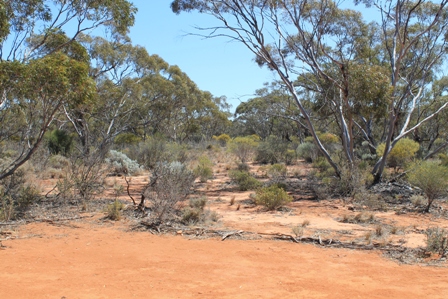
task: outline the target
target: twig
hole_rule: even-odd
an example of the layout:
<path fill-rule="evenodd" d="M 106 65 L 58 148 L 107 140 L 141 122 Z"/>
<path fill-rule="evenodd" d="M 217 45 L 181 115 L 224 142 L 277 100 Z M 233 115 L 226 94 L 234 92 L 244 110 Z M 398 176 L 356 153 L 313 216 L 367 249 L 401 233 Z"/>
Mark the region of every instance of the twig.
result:
<path fill-rule="evenodd" d="M 137 205 L 135 199 L 131 196 L 130 191 L 130 185 L 128 180 L 126 174 L 124 174 L 124 178 L 126 183 L 127 183 L 127 187 L 126 188 L 128 196 L 130 197 L 133 202 L 134 206 Z"/>
<path fill-rule="evenodd" d="M 240 230 L 239 231 L 231 232 L 226 234 L 222 237 L 221 241 L 223 241 L 227 238 L 233 235 L 237 235 L 241 236 L 241 234 L 245 231 Z"/>

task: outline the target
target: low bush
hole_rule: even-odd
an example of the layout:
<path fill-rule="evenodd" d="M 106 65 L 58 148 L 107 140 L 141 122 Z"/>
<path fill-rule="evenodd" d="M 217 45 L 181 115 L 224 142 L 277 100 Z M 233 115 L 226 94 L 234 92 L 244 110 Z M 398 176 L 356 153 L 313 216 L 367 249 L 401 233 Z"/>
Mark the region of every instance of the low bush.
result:
<path fill-rule="evenodd" d="M 274 186 L 264 187 L 257 190 L 256 193 L 255 201 L 257 205 L 261 205 L 265 207 L 269 210 L 275 210 L 283 206 L 292 201 L 292 197 L 288 195 L 286 191 L 281 188 L 277 186 L 273 185 Z"/>
<path fill-rule="evenodd" d="M 273 184 L 283 184 L 286 179 L 287 173 L 287 169 L 285 165 L 283 164 L 273 164 L 268 168 L 267 173 L 270 179 L 270 183 Z"/>
<path fill-rule="evenodd" d="M 222 134 L 218 136 L 212 136 L 213 140 L 215 140 L 223 147 L 227 145 L 227 144 L 231 139 L 231 137 L 227 134 Z"/>
<path fill-rule="evenodd" d="M 122 215 L 122 211 L 125 205 L 116 199 L 113 203 L 109 204 L 106 209 L 107 217 L 108 218 L 114 221 L 117 221 L 121 219 Z"/>
<path fill-rule="evenodd" d="M 416 154 L 420 147 L 419 143 L 407 138 L 403 138 L 398 141 L 392 149 L 389 154 L 387 158 L 387 164 L 391 167 L 396 169 L 399 167 L 404 167 Z M 383 143 L 377 146 L 377 156 L 382 157 L 384 153 L 385 148 L 385 144 Z"/>
<path fill-rule="evenodd" d="M 168 163 L 176 161 L 184 163 L 188 160 L 188 151 L 186 146 L 182 145 L 172 142 L 168 142 L 160 137 L 153 137 L 144 142 L 141 142 L 138 144 L 130 147 L 126 152 L 129 158 L 138 162 L 138 164 L 142 166 L 146 169 L 153 169 L 158 163 L 162 162 L 166 162 Z"/>
<path fill-rule="evenodd" d="M 237 137 L 230 141 L 228 144 L 229 151 L 234 154 L 240 159 L 241 163 L 246 163 L 251 157 L 255 151 L 258 145 L 258 141 L 255 137 L 251 136 L 247 136 L 245 137 Z"/>
<path fill-rule="evenodd" d="M 427 244 L 426 249 L 430 252 L 439 253 L 443 258 L 446 254 L 448 249 L 448 233 L 445 229 L 437 227 L 432 227 L 434 228 L 428 228 L 425 233 L 427 238 Z"/>
<path fill-rule="evenodd" d="M 422 189 L 425 194 L 427 198 L 427 204 L 425 210 L 427 212 L 429 212 L 430 208 L 433 203 L 433 201 L 441 197 L 446 194 L 448 185 L 448 168 L 444 166 L 440 165 L 438 161 L 423 161 L 418 164 L 413 164 L 407 174 L 407 178 L 410 183 Z"/>
<path fill-rule="evenodd" d="M 31 204 L 40 200 L 41 196 L 39 190 L 34 186 L 29 184 L 26 179 L 25 172 L 23 169 L 19 169 L 12 175 L 0 181 L 0 221 L 9 221 L 20 217 L 24 214 Z"/>
<path fill-rule="evenodd" d="M 249 173 L 245 171 L 233 170 L 229 171 L 229 176 L 233 182 L 237 184 L 240 191 L 254 190 L 261 186 L 261 183 L 256 179 Z"/>
<path fill-rule="evenodd" d="M 216 213 L 209 210 L 204 210 L 207 203 L 207 197 L 200 197 L 198 198 L 191 198 L 189 202 L 189 206 L 182 210 L 182 223 L 189 225 L 190 224 L 194 224 L 199 222 L 203 222 L 207 220 L 210 220 L 214 222 L 218 221 L 218 216 Z"/>
<path fill-rule="evenodd" d="M 198 160 L 198 164 L 196 168 L 194 170 L 194 174 L 198 177 L 199 177 L 201 182 L 207 182 L 207 180 L 213 178 L 213 169 L 212 171 L 213 164 L 207 156 L 200 156 Z"/>
<path fill-rule="evenodd" d="M 115 174 L 128 174 L 130 175 L 138 173 L 141 169 L 140 165 L 135 161 L 130 159 L 127 155 L 121 152 L 113 150 L 110 150 L 108 156 L 105 160 L 112 168 L 112 172 Z"/>
<path fill-rule="evenodd" d="M 308 142 L 304 142 L 298 146 L 296 151 L 298 157 L 304 159 L 306 162 L 311 163 L 317 159 L 318 155 L 318 150 L 314 143 Z"/>
<path fill-rule="evenodd" d="M 176 204 L 185 198 L 189 193 L 195 179 L 193 171 L 189 170 L 185 164 L 178 162 L 165 163 L 158 163 L 152 171 L 149 184 L 144 193 L 144 197 L 149 199 L 151 206 L 151 217 L 158 222 L 171 218 L 175 215 L 179 208 Z"/>

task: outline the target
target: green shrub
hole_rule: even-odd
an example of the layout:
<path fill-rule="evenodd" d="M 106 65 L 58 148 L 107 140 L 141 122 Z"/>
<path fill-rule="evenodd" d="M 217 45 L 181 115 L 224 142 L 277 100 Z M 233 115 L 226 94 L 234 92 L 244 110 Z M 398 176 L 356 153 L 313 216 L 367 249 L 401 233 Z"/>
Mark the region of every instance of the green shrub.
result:
<path fill-rule="evenodd" d="M 235 170 L 231 170 L 229 173 L 229 177 L 230 177 L 232 181 L 238 185 L 240 191 L 254 190 L 261 186 L 261 183 L 256 179 L 249 173 L 244 171 Z"/>
<path fill-rule="evenodd" d="M 249 172 L 250 168 L 248 164 L 244 163 L 239 163 L 238 162 L 237 167 L 236 169 L 240 171 L 242 171 Z"/>
<path fill-rule="evenodd" d="M 298 157 L 303 159 L 307 162 L 310 163 L 316 160 L 318 156 L 318 150 L 314 143 L 306 142 L 301 144 L 297 147 L 297 155 Z"/>
<path fill-rule="evenodd" d="M 412 184 L 422 189 L 426 196 L 428 201 L 425 211 L 428 212 L 434 200 L 439 198 L 446 194 L 447 189 L 448 185 L 448 168 L 444 166 L 440 165 L 438 161 L 429 160 L 427 161 L 423 161 L 418 164 L 415 164 L 410 167 L 410 170 L 407 174 L 408 181 Z"/>
<path fill-rule="evenodd" d="M 269 210 L 275 210 L 283 206 L 292 201 L 291 195 L 290 197 L 285 190 L 274 185 L 268 187 L 264 187 L 257 190 L 256 193 L 255 201 L 257 205 L 262 205 Z"/>
<path fill-rule="evenodd" d="M 222 134 L 218 136 L 212 136 L 213 140 L 216 140 L 222 147 L 223 145 L 223 147 L 227 145 L 227 144 L 231 139 L 231 137 L 227 134 Z"/>
<path fill-rule="evenodd" d="M 272 164 L 281 162 L 285 162 L 285 158 L 289 143 L 276 136 L 268 136 L 264 141 L 260 142 L 257 148 L 255 160 L 259 163 L 268 164 L 268 163 Z"/>
<path fill-rule="evenodd" d="M 15 219 L 21 216 L 28 209 L 30 205 L 38 201 L 41 197 L 40 193 L 35 186 L 31 185 L 26 182 L 25 172 L 23 169 L 19 169 L 12 175 L 0 181 L 0 221 L 7 221 Z"/>
<path fill-rule="evenodd" d="M 117 135 L 114 140 L 114 143 L 120 146 L 122 146 L 134 144 L 138 144 L 142 139 L 142 138 L 132 133 L 122 133 L 118 135 Z"/>
<path fill-rule="evenodd" d="M 168 142 L 160 137 L 153 137 L 144 142 L 142 142 L 137 145 L 133 146 L 128 149 L 127 154 L 129 158 L 138 162 L 138 164 L 142 166 L 147 169 L 153 169 L 158 163 L 163 162 L 171 162 L 178 161 L 182 163 L 186 162 L 188 158 L 188 151 L 186 146 L 182 145 L 172 142 Z"/>
<path fill-rule="evenodd" d="M 207 203 L 207 198 L 205 197 L 201 197 L 199 198 L 191 198 L 189 201 L 189 206 L 183 209 L 182 214 L 182 222 L 185 224 L 192 224 L 205 220 L 207 214 L 203 212 Z"/>
<path fill-rule="evenodd" d="M 387 158 L 387 162 L 389 166 L 395 168 L 402 167 L 414 157 L 420 147 L 419 143 L 407 138 L 401 138 L 395 145 L 390 152 Z M 382 157 L 384 153 L 385 148 L 385 144 L 383 143 L 377 146 L 377 156 Z"/>
<path fill-rule="evenodd" d="M 242 163 L 246 163 L 250 158 L 256 149 L 258 145 L 258 142 L 255 137 L 251 136 L 248 136 L 244 137 L 237 137 L 229 142 L 229 151 L 234 154 L 239 158 Z"/>
<path fill-rule="evenodd" d="M 143 193 L 150 194 L 149 199 L 151 203 L 151 217 L 157 221 L 162 221 L 171 217 L 178 211 L 177 203 L 185 198 L 189 193 L 195 179 L 195 176 L 193 172 L 187 168 L 185 164 L 176 161 L 169 163 L 158 163 L 152 171 L 150 181 L 147 190 Z"/>
<path fill-rule="evenodd" d="M 297 159 L 297 155 L 295 150 L 291 149 L 288 149 L 285 153 L 285 161 L 284 161 L 286 165 L 290 165 L 294 164 L 295 160 Z"/>
<path fill-rule="evenodd" d="M 121 214 L 124 207 L 124 204 L 119 201 L 117 198 L 114 202 L 108 205 L 106 210 L 107 216 L 109 219 L 116 221 L 120 220 L 122 216 Z"/>
<path fill-rule="evenodd" d="M 446 255 L 448 247 L 448 233 L 445 229 L 437 227 L 432 227 L 434 228 L 428 228 L 425 233 L 427 238 L 427 244 L 426 249 L 430 252 L 434 252 L 440 254 L 442 258 Z"/>
<path fill-rule="evenodd" d="M 213 164 L 207 156 L 200 156 L 198 160 L 198 164 L 194 171 L 195 176 L 199 177 L 201 182 L 205 182 L 209 179 L 213 178 L 213 169 L 212 171 Z"/>
<path fill-rule="evenodd" d="M 287 173 L 287 169 L 285 165 L 283 164 L 274 164 L 270 166 L 267 171 L 267 174 L 270 178 L 271 183 L 276 184 L 283 183 L 286 178 Z"/>
<path fill-rule="evenodd" d="M 61 155 L 53 155 L 49 157 L 48 162 L 48 166 L 55 169 L 62 169 L 67 168 L 70 164 L 70 160 L 67 158 Z"/>
<path fill-rule="evenodd" d="M 73 138 L 67 131 L 58 129 L 57 129 L 50 131 L 47 136 L 47 142 L 48 148 L 51 154 L 58 155 L 56 154 L 67 155 L 70 151 L 72 147 L 73 139 Z"/>

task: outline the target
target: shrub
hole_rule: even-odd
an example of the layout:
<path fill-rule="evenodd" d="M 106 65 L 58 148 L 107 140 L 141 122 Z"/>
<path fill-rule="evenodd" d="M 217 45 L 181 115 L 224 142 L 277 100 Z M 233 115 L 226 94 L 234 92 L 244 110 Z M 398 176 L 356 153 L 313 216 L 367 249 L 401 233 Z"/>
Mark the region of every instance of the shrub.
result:
<path fill-rule="evenodd" d="M 425 233 L 427 238 L 427 244 L 426 248 L 429 252 L 433 252 L 438 253 L 443 257 L 446 255 L 448 247 L 448 233 L 445 229 L 437 227 L 433 227 L 435 228 L 428 228 Z"/>
<path fill-rule="evenodd" d="M 195 176 L 193 172 L 187 168 L 185 164 L 176 161 L 176 162 L 167 163 L 167 162 L 158 163 L 152 171 L 150 181 L 147 188 L 144 193 L 144 196 L 149 198 L 151 205 L 152 217 L 157 221 L 162 221 L 169 218 L 174 215 L 177 210 L 176 204 L 185 198 L 189 193 L 195 179 Z"/>
<path fill-rule="evenodd" d="M 448 168 L 444 166 L 440 165 L 438 161 L 433 161 L 429 160 L 427 161 L 423 161 L 419 164 L 413 165 L 407 175 L 408 181 L 412 184 L 422 189 L 426 196 L 428 201 L 425 211 L 428 212 L 434 200 L 437 199 L 446 194 L 446 190 L 448 186 Z"/>
<path fill-rule="evenodd" d="M 52 168 L 59 169 L 63 169 L 69 166 L 70 164 L 70 163 L 69 159 L 61 155 L 52 155 L 48 160 L 48 166 Z"/>
<path fill-rule="evenodd" d="M 108 205 L 106 210 L 107 214 L 107 218 L 111 219 L 112 220 L 117 221 L 121 219 L 121 211 L 123 210 L 124 206 L 125 205 L 116 199 L 114 202 Z"/>
<path fill-rule="evenodd" d="M 418 143 L 410 139 L 406 138 L 401 138 L 395 145 L 390 152 L 387 159 L 388 165 L 395 168 L 402 167 L 413 158 L 420 147 Z M 377 156 L 382 157 L 384 153 L 385 148 L 385 144 L 383 143 L 377 146 Z"/>
<path fill-rule="evenodd" d="M 285 158 L 289 143 L 276 136 L 270 136 L 264 141 L 259 143 L 255 160 L 259 163 L 268 164 L 268 163 L 272 164 L 281 162 L 285 162 Z"/>
<path fill-rule="evenodd" d="M 287 173 L 287 169 L 285 165 L 281 164 L 273 164 L 268 168 L 267 173 L 270 178 L 271 183 L 276 184 L 283 183 L 286 178 Z"/>
<path fill-rule="evenodd" d="M 191 224 L 199 222 L 204 220 L 209 216 L 216 217 L 214 216 L 217 216 L 212 213 L 205 213 L 204 210 L 207 203 L 207 198 L 205 197 L 202 197 L 198 198 L 191 198 L 189 202 L 189 206 L 183 209 L 182 214 L 182 222 L 186 224 Z M 211 220 L 215 221 L 214 219 Z"/>
<path fill-rule="evenodd" d="M 269 187 L 264 187 L 257 190 L 256 193 L 255 201 L 257 205 L 262 205 L 269 210 L 275 210 L 279 208 L 292 201 L 292 197 L 288 195 L 286 191 L 274 185 Z"/>
<path fill-rule="evenodd" d="M 229 176 L 233 182 L 237 184 L 239 188 L 240 192 L 241 191 L 253 190 L 261 186 L 261 183 L 256 179 L 249 173 L 248 172 L 236 170 L 233 170 L 229 172 Z"/>
<path fill-rule="evenodd" d="M 101 149 L 97 151 L 93 150 L 87 155 L 83 154 L 70 156 L 70 164 L 63 178 L 57 182 L 57 188 L 59 191 L 61 196 L 66 200 L 79 199 L 85 202 L 91 199 L 96 195 L 102 192 L 104 188 L 104 180 L 108 172 L 108 168 L 104 164 L 104 154 Z"/>
<path fill-rule="evenodd" d="M 248 164 L 244 163 L 238 163 L 237 166 L 237 170 L 242 171 L 249 172 L 250 168 Z"/>
<path fill-rule="evenodd" d="M 67 131 L 58 129 L 56 129 L 48 133 L 47 138 L 47 142 L 48 148 L 51 154 L 58 155 L 56 154 L 67 155 L 70 151 L 72 147 L 73 139 L 73 138 Z"/>
<path fill-rule="evenodd" d="M 135 161 L 130 159 L 127 155 L 121 152 L 113 150 L 110 150 L 108 156 L 105 161 L 110 165 L 111 165 L 113 169 L 113 173 L 118 174 L 129 174 L 131 175 L 140 171 L 141 169 L 140 165 Z"/>
<path fill-rule="evenodd" d="M 249 159 L 256 149 L 258 145 L 258 141 L 253 137 L 251 136 L 248 136 L 244 137 L 237 137 L 229 142 L 229 151 L 236 155 L 240 160 L 242 163 L 246 163 Z"/>
<path fill-rule="evenodd" d="M 122 133 L 118 135 L 117 135 L 114 140 L 114 143 L 120 146 L 135 144 L 137 144 L 141 141 L 141 137 L 134 135 L 136 134 L 130 133 Z"/>
<path fill-rule="evenodd" d="M 227 144 L 231 139 L 231 137 L 227 134 L 222 134 L 218 136 L 213 136 L 212 138 L 217 141 L 220 145 L 224 147 L 224 146 L 228 145 Z"/>
<path fill-rule="evenodd" d="M 199 177 L 201 182 L 205 182 L 209 179 L 213 178 L 213 172 L 212 168 L 213 164 L 207 156 L 200 156 L 198 160 L 198 164 L 196 168 L 194 170 L 194 174 L 198 177 Z"/>
<path fill-rule="evenodd" d="M 307 162 L 310 163 L 317 159 L 318 155 L 318 150 L 314 143 L 306 142 L 301 144 L 297 147 L 297 155 L 298 157 L 303 159 Z"/>
<path fill-rule="evenodd" d="M 290 165 L 294 164 L 295 160 L 297 159 L 297 155 L 295 150 L 291 149 L 288 149 L 285 153 L 285 161 L 284 161 L 286 165 Z"/>
<path fill-rule="evenodd" d="M 175 143 L 166 141 L 160 137 L 155 137 L 147 140 L 129 148 L 128 152 L 128 156 L 133 160 L 137 161 L 140 165 L 147 169 L 153 169 L 157 164 L 161 162 L 165 162 L 169 163 L 171 162 L 178 161 L 182 163 L 186 162 L 188 157 L 187 153 L 187 149 L 185 146 Z"/>
<path fill-rule="evenodd" d="M 19 169 L 12 175 L 0 181 L 0 220 L 7 221 L 20 217 L 28 208 L 32 204 L 40 199 L 40 193 L 35 186 L 29 185 L 26 181 L 25 172 L 23 169 Z"/>

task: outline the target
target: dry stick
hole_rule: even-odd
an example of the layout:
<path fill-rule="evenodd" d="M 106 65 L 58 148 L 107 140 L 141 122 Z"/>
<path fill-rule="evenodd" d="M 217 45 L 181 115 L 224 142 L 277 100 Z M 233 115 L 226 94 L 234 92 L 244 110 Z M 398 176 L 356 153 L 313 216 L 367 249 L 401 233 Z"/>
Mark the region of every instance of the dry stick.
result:
<path fill-rule="evenodd" d="M 226 234 L 222 237 L 221 241 L 223 241 L 227 238 L 233 235 L 240 235 L 241 237 L 241 233 L 245 232 L 241 230 L 233 232 L 231 232 Z"/>
<path fill-rule="evenodd" d="M 127 181 L 127 177 L 125 173 L 124 176 L 124 178 L 127 184 L 127 188 L 126 188 L 128 196 L 130 197 L 133 202 L 134 206 L 137 205 L 136 202 L 132 196 L 131 197 L 130 190 L 130 185 L 128 179 Z"/>
<path fill-rule="evenodd" d="M 50 191 L 46 193 L 45 198 L 48 198 L 48 195 L 52 192 L 57 188 L 57 185 L 55 185 Z M 59 192 L 56 196 L 56 197 L 59 196 L 60 193 Z"/>

